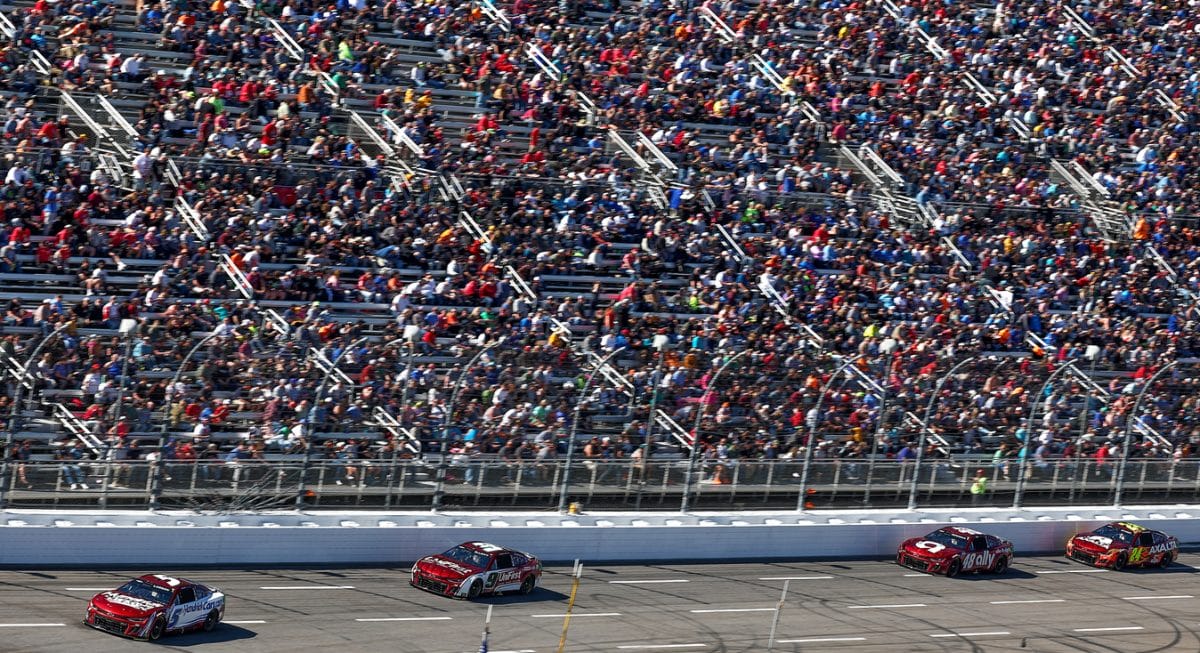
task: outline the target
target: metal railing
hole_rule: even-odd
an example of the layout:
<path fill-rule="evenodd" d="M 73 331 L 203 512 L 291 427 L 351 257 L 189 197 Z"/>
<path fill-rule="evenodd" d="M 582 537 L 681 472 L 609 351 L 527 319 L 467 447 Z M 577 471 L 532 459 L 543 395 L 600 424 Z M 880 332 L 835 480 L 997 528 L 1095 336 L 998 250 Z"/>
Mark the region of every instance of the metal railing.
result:
<path fill-rule="evenodd" d="M 906 506 L 917 474 L 916 499 L 919 507 L 983 506 L 1008 507 L 1019 497 L 1023 505 L 1173 503 L 1200 499 L 1200 459 L 1132 459 L 1126 462 L 1124 492 L 1118 490 L 1121 462 L 1086 458 L 1029 462 L 1024 483 L 1018 484 L 1019 463 L 1011 458 L 995 463 L 989 458 L 927 459 L 918 466 L 910 461 L 851 459 L 811 461 L 804 509 Z M 217 511 L 260 510 L 291 507 L 299 487 L 304 487 L 305 505 L 312 508 L 385 507 L 429 508 L 435 491 L 438 457 L 367 460 L 322 459 L 305 468 L 300 455 L 277 460 L 169 460 L 165 462 L 160 503 L 161 507 Z M 591 509 L 627 509 L 636 504 L 652 510 L 679 510 L 686 486 L 687 460 L 582 460 L 572 463 L 569 486 L 564 484 L 566 461 L 505 461 L 451 456 L 445 480 L 444 505 L 458 509 L 509 507 L 554 509 L 563 497 Z M 104 505 L 109 507 L 146 508 L 151 504 L 152 461 L 103 460 L 18 462 L 11 481 L 9 505 L 16 508 Z M 805 462 L 799 459 L 757 460 L 702 460 L 694 479 L 691 506 L 697 509 L 776 509 L 797 504 Z"/>

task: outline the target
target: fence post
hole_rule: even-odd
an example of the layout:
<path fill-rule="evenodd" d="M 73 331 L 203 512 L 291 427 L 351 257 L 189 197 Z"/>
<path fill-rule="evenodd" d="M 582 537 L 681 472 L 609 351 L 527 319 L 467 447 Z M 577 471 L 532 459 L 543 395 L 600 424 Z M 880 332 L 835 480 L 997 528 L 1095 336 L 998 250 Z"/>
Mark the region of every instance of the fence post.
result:
<path fill-rule="evenodd" d="M 1124 484 L 1126 476 L 1126 470 L 1129 458 L 1134 425 L 1139 419 L 1140 408 L 1144 399 L 1157 380 L 1165 373 L 1169 371 L 1179 364 L 1180 360 L 1172 360 L 1154 373 L 1147 381 L 1145 385 L 1140 391 L 1127 420 L 1124 437 L 1122 458 L 1117 472 L 1114 499 L 1114 507 L 1120 507 L 1123 499 Z"/>

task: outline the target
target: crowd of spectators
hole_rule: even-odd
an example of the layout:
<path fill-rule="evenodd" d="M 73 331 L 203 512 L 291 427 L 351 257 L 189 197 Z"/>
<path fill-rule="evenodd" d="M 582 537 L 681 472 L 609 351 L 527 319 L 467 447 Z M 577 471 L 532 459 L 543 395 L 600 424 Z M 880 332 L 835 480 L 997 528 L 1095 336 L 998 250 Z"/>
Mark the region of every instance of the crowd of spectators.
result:
<path fill-rule="evenodd" d="M 811 443 L 817 458 L 909 457 L 919 432 L 932 433 L 928 455 L 1016 453 L 1026 441 L 1033 457 L 1092 455 L 1124 437 L 1135 398 L 1166 360 L 1183 360 L 1142 405 L 1139 455 L 1189 455 L 1200 435 L 1193 408 L 1199 234 L 1189 219 L 1195 77 L 1186 41 L 1196 28 L 1188 13 L 1104 3 L 1082 13 L 1095 32 L 1085 36 L 1056 3 L 898 3 L 899 20 L 880 2 L 705 3 L 737 36 L 729 43 L 701 17 L 702 5 L 681 0 L 499 3 L 509 22 L 504 30 L 474 2 L 354 2 L 218 2 L 34 2 L 9 13 L 18 34 L 2 51 L 0 274 L 5 359 L 23 363 L 48 333 L 73 321 L 30 365 L 38 387 L 31 407 L 60 403 L 111 450 L 185 459 L 211 450 L 237 459 L 296 454 L 313 445 L 335 460 L 427 455 L 447 425 L 454 456 L 543 461 L 561 457 L 575 428 L 585 458 L 622 459 L 679 453 L 697 433 L 710 470 L 734 460 L 800 457 Z M 107 144 L 52 98 L 55 87 L 136 103 L 127 176 L 98 163 Z M 841 144 L 871 146 L 903 178 L 894 191 L 939 210 L 934 222 L 909 224 L 874 201 L 870 185 L 836 153 Z M 1050 174 L 1050 159 L 1078 160 L 1130 216 L 1130 229 L 1112 242 L 1099 236 L 1068 186 Z M 676 162 L 667 207 L 645 190 L 649 180 L 606 145 L 608 128 L 644 134 Z M 392 159 L 351 126 L 346 110 L 360 111 L 390 141 L 385 115 L 422 150 L 408 164 L 430 172 L 397 181 Z M 585 396 L 590 351 L 604 357 L 624 347 L 611 362 L 628 386 L 598 375 Z M 53 79 L 41 79 L 27 56 L 36 49 L 54 65 Z M 463 197 L 448 200 L 437 174 L 461 181 Z M 562 73 L 551 77 L 525 53 L 535 47 Z M 1077 369 L 1040 393 L 1046 378 L 1073 360 Z M 779 88 L 755 67 L 756 56 L 777 72 Z M 1103 53 L 1122 51 L 1138 77 Z M 852 355 L 859 373 L 834 373 Z M 407 430 L 381 427 L 378 410 Z M 733 353 L 750 352 L 715 379 Z M 131 336 L 120 330 L 124 319 L 141 323 Z M 928 34 L 948 55 L 930 52 Z"/>

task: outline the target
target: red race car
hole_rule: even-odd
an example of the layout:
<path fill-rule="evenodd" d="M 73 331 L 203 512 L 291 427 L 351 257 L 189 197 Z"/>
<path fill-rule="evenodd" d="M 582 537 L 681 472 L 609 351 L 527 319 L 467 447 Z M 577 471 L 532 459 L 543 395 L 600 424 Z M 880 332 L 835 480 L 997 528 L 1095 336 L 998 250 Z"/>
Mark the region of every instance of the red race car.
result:
<path fill-rule="evenodd" d="M 224 617 L 225 596 L 221 591 L 192 581 L 161 575 L 145 575 L 128 582 L 114 590 L 95 595 L 89 602 L 84 621 L 86 625 L 115 634 L 138 639 L 157 640 L 165 634 L 197 630 L 212 631 Z"/>
<path fill-rule="evenodd" d="M 1008 570 L 1014 554 L 1013 544 L 1009 541 L 966 528 L 952 526 L 937 530 L 923 537 L 906 540 L 898 549 L 896 561 L 902 566 L 926 573 L 941 574 L 952 577 L 964 572 L 988 571 L 999 574 Z"/>
<path fill-rule="evenodd" d="M 463 599 L 473 599 L 483 595 L 514 591 L 524 594 L 531 594 L 540 580 L 542 569 L 540 561 L 530 554 L 480 542 L 467 542 L 454 547 L 443 553 L 425 557 L 415 563 L 411 571 L 410 585 L 437 594 Z"/>
<path fill-rule="evenodd" d="M 1178 557 L 1179 547 L 1175 537 L 1128 522 L 1112 522 L 1086 534 L 1075 535 L 1067 544 L 1066 557 L 1094 566 L 1118 570 L 1128 567 L 1167 567 Z"/>

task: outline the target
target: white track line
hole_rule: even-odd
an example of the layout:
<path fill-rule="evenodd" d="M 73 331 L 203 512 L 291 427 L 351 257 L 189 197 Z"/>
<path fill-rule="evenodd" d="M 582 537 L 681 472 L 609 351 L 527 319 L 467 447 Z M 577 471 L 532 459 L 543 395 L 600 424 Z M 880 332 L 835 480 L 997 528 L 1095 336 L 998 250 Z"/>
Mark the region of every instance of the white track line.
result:
<path fill-rule="evenodd" d="M 454 618 L 447 616 L 437 616 L 435 617 L 407 617 L 385 618 L 356 618 L 355 622 L 398 622 L 421 621 L 440 621 L 451 620 Z"/>
<path fill-rule="evenodd" d="M 662 579 L 660 580 L 617 580 L 607 581 L 611 584 L 656 584 L 679 583 L 687 583 L 691 581 L 684 579 Z"/>
<path fill-rule="evenodd" d="M 1144 630 L 1144 627 L 1136 626 L 1130 626 L 1126 627 L 1111 627 L 1089 628 L 1080 628 L 1072 629 L 1076 632 L 1106 632 L 1129 631 L 1137 631 Z"/>
<path fill-rule="evenodd" d="M 966 637 L 991 636 L 1010 635 L 1010 631 L 988 631 L 984 632 L 949 633 L 935 634 L 931 634 L 930 637 L 935 638 Z"/>
<path fill-rule="evenodd" d="M 1188 599 L 1196 598 L 1192 595 L 1168 595 L 1164 596 L 1141 596 L 1123 597 L 1122 600 L 1132 601 L 1155 600 L 1165 600 Z"/>
<path fill-rule="evenodd" d="M 855 605 L 847 606 L 848 609 L 882 609 L 905 608 L 928 607 L 927 604 L 921 603 L 916 603 L 914 604 L 896 604 L 874 605 Z"/>
<path fill-rule="evenodd" d="M 0 624 L 0 628 L 25 628 L 48 627 L 64 627 L 65 623 L 13 623 L 11 624 Z"/>
<path fill-rule="evenodd" d="M 1108 569 L 1077 569 L 1075 570 L 1047 570 L 1034 572 L 1038 574 L 1059 574 L 1082 573 L 1105 573 L 1109 571 Z"/>
<path fill-rule="evenodd" d="M 226 620 L 221 623 L 237 625 L 256 624 L 263 624 L 268 623 L 264 620 Z"/>
<path fill-rule="evenodd" d="M 308 586 L 260 586 L 259 590 L 294 590 L 298 591 L 303 590 L 342 590 L 355 589 L 355 586 L 340 586 L 318 585 L 310 585 Z"/>
<path fill-rule="evenodd" d="M 866 641 L 866 637 L 829 637 L 825 638 L 791 639 L 782 639 L 774 640 L 778 643 L 809 643 L 832 642 L 841 642 Z"/>
<path fill-rule="evenodd" d="M 639 650 L 662 649 L 708 648 L 708 644 L 677 644 L 655 645 L 628 645 L 618 646 L 617 649 L 622 650 Z"/>
<path fill-rule="evenodd" d="M 113 587 L 65 587 L 64 590 L 67 591 L 86 591 L 93 592 L 106 591 L 110 591 L 114 589 Z"/>
<path fill-rule="evenodd" d="M 906 577 L 932 577 L 934 574 L 924 573 L 907 573 L 903 575 Z"/>
<path fill-rule="evenodd" d="M 991 601 L 990 603 L 994 605 L 1030 604 L 1051 603 L 1061 603 L 1067 601 L 1064 599 L 1033 599 L 1029 600 L 1009 600 Z"/>
<path fill-rule="evenodd" d="M 768 577 L 760 577 L 759 580 L 767 581 L 790 580 L 808 580 L 831 579 L 835 577 L 827 575 L 818 575 L 816 576 L 790 576 Z"/>
<path fill-rule="evenodd" d="M 735 613 L 775 611 L 775 608 L 740 608 L 738 609 L 697 609 L 689 610 L 689 612 L 698 614 L 715 613 Z"/>
<path fill-rule="evenodd" d="M 590 617 L 605 617 L 622 616 L 622 613 L 616 612 L 610 612 L 606 613 L 572 613 L 571 618 Z M 533 618 L 563 618 L 568 615 L 565 613 L 558 613 L 556 614 L 534 614 L 530 616 Z"/>

